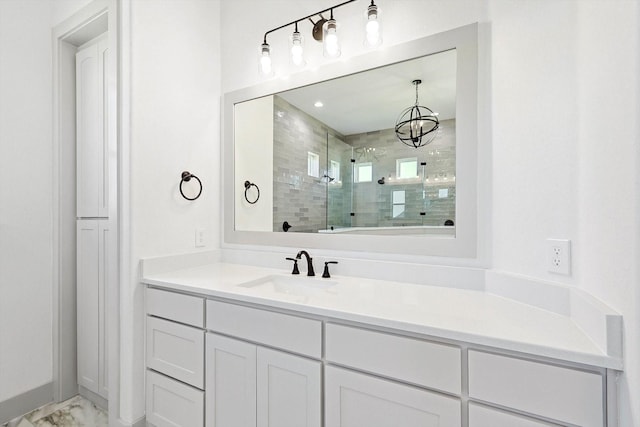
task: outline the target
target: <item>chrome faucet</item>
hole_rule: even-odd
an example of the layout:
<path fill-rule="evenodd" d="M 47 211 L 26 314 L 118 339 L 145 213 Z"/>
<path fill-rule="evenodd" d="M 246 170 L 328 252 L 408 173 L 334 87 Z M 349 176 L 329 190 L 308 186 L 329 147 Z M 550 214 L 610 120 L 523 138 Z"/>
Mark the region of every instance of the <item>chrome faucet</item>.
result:
<path fill-rule="evenodd" d="M 303 250 L 302 250 L 297 254 L 296 259 L 301 259 L 301 258 L 303 254 L 306 258 L 307 264 L 307 276 L 315 276 L 315 274 L 313 266 L 312 259 L 307 251 Z"/>

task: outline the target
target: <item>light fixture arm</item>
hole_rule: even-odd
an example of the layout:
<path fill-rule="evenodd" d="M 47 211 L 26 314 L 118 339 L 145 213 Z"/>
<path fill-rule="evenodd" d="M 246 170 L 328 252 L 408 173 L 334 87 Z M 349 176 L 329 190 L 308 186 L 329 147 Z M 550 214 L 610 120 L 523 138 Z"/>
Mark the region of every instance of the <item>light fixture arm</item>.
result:
<path fill-rule="evenodd" d="M 330 11 L 333 19 L 333 9 L 335 9 L 345 5 L 357 1 L 355 0 L 349 0 L 344 2 L 317 12 L 288 23 L 275 28 L 268 31 L 264 33 L 263 43 L 266 44 L 267 42 L 267 36 L 271 33 L 281 29 L 297 23 L 304 20 L 312 18 L 312 17 L 320 15 L 325 12 Z"/>

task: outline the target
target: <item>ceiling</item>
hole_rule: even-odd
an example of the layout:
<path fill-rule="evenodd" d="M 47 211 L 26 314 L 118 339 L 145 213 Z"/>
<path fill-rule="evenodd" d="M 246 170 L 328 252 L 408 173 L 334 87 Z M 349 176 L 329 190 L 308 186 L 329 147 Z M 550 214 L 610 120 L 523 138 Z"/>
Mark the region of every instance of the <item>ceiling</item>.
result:
<path fill-rule="evenodd" d="M 438 113 L 440 121 L 455 118 L 456 83 L 456 54 L 455 49 L 435 54 L 307 86 L 277 94 L 288 102 L 336 130 L 344 135 L 350 135 L 384 129 L 393 128 L 401 112 L 415 103 L 415 87 L 411 81 L 418 79 L 423 80 L 419 87 L 419 105 L 425 106 Z M 313 105 L 320 100 L 324 107 L 318 108 Z"/>

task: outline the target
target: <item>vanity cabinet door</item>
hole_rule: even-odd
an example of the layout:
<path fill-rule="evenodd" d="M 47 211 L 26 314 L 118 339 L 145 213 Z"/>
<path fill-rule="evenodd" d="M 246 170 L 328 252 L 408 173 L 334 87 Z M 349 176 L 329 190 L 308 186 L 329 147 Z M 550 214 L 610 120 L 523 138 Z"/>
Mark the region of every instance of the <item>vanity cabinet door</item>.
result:
<path fill-rule="evenodd" d="M 257 352 L 257 427 L 321 427 L 321 362 L 269 349 L 258 347 Z"/>
<path fill-rule="evenodd" d="M 256 355 L 257 347 L 252 344 L 214 334 L 208 333 L 206 339 L 206 427 L 256 427 Z"/>
<path fill-rule="evenodd" d="M 328 366 L 325 371 L 325 427 L 363 427 L 461 427 L 461 403 L 459 399 L 443 395 L 344 369 Z"/>

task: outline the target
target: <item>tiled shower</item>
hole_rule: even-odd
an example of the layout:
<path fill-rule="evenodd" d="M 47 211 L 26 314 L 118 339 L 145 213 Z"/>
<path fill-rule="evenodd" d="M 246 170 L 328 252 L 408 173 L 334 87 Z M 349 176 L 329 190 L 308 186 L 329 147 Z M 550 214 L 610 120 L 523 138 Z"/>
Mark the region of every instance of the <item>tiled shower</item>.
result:
<path fill-rule="evenodd" d="M 443 226 L 447 220 L 455 221 L 455 120 L 441 121 L 438 135 L 432 143 L 418 149 L 404 145 L 397 140 L 393 128 L 352 135 L 343 135 L 275 95 L 274 100 L 274 216 L 273 231 L 281 231 L 284 220 L 293 226 L 291 232 L 316 232 L 330 228 L 360 227 Z"/>

